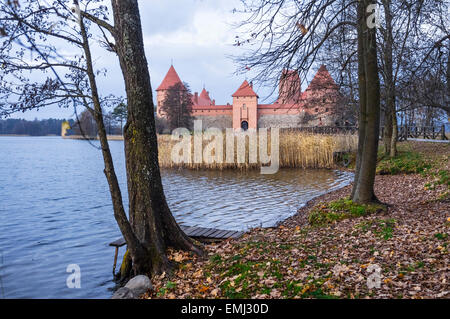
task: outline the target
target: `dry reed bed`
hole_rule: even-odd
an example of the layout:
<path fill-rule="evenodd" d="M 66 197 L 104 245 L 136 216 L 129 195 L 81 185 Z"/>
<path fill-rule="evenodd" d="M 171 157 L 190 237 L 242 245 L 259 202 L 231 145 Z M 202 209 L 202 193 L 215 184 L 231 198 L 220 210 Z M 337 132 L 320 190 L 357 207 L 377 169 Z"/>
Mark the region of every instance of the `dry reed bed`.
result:
<path fill-rule="evenodd" d="M 335 167 L 333 152 L 354 151 L 357 147 L 357 136 L 348 134 L 330 135 L 303 133 L 304 132 L 280 132 L 279 139 L 279 168 L 331 168 Z M 177 163 L 172 160 L 172 148 L 178 141 L 172 139 L 172 135 L 158 135 L 159 153 L 159 161 L 162 168 L 212 169 L 242 169 L 261 168 L 261 163 L 259 153 L 259 136 L 257 146 L 257 163 L 250 163 L 249 158 L 249 151 L 248 138 L 246 138 L 245 157 L 245 163 L 238 163 L 237 158 L 237 140 L 235 137 L 234 148 L 234 159 L 233 163 L 225 163 L 226 145 L 225 135 L 223 138 L 223 161 L 210 163 L 206 163 L 204 159 L 202 163 L 194 163 L 194 147 L 193 136 L 191 136 L 191 163 Z M 270 135 L 268 133 L 268 139 L 267 146 L 269 155 L 271 146 Z M 202 152 L 211 141 L 203 139 L 203 147 Z M 215 155 L 215 150 L 212 150 L 211 154 Z M 263 163 L 264 167 L 269 164 Z"/>

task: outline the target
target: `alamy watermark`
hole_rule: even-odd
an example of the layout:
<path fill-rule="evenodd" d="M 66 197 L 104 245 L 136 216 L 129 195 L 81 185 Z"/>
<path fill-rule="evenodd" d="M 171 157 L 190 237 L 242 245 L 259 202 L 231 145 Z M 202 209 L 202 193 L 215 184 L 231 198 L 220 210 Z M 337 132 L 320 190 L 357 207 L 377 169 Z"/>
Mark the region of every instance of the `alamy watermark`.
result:
<path fill-rule="evenodd" d="M 381 286 L 381 268 L 379 265 L 375 264 L 370 264 L 366 271 L 370 274 L 367 278 L 367 286 L 370 290 L 375 288 L 379 289 Z"/>
<path fill-rule="evenodd" d="M 193 136 L 187 128 L 178 128 L 172 131 L 172 141 L 178 141 L 173 147 L 171 153 L 171 159 L 173 163 L 180 164 L 184 163 L 187 164 L 210 164 L 214 163 L 223 164 L 241 164 L 246 163 L 247 158 L 246 154 L 248 149 L 248 164 L 258 164 L 258 158 L 261 165 L 261 174 L 275 174 L 279 168 L 279 128 L 270 128 L 270 136 L 268 128 L 252 129 L 244 131 L 227 128 L 224 135 L 223 130 L 216 128 L 209 128 L 203 131 L 202 126 L 202 120 L 195 120 Z M 203 146 L 203 142 L 207 142 L 207 146 Z M 270 156 L 269 153 L 269 139 L 270 141 Z M 248 148 L 246 148 L 247 142 L 248 137 Z"/>
<path fill-rule="evenodd" d="M 380 17 L 380 12 L 379 5 L 377 4 L 371 4 L 367 6 L 366 13 L 372 13 L 368 16 L 366 21 L 368 28 L 372 29 L 373 28 L 378 28 L 381 26 Z"/>
<path fill-rule="evenodd" d="M 81 269 L 79 265 L 77 264 L 69 264 L 66 269 L 66 272 L 71 274 L 67 277 L 66 282 L 66 284 L 68 288 L 73 289 L 80 289 L 81 287 Z"/>

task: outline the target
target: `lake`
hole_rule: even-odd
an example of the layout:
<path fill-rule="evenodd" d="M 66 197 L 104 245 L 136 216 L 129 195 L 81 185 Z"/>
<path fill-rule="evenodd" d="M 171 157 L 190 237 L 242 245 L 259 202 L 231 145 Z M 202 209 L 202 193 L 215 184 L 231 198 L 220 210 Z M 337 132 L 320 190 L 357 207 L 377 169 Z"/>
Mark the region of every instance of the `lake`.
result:
<path fill-rule="evenodd" d="M 103 163 L 97 142 L 63 139 L 59 137 L 16 137 L 2 136 L 0 140 L 0 298 L 109 298 L 113 292 L 112 269 L 114 249 L 107 245 L 121 236 L 113 215 L 108 186 L 103 171 Z M 246 172 L 230 171 L 206 171 L 166 170 L 162 171 L 163 184 L 169 205 L 178 222 L 184 225 L 210 227 L 233 230 L 246 230 L 253 227 L 269 227 L 292 215 L 309 200 L 324 193 L 348 184 L 352 177 L 351 173 L 328 170 L 306 170 L 284 169 L 273 175 L 260 175 L 259 170 Z M 110 145 L 123 196 L 127 196 L 123 141 L 111 141 Z M 68 264 L 79 264 L 81 271 L 81 289 L 69 289 L 65 281 L 69 275 L 66 271 Z M 128 205 L 126 197 L 123 202 Z"/>

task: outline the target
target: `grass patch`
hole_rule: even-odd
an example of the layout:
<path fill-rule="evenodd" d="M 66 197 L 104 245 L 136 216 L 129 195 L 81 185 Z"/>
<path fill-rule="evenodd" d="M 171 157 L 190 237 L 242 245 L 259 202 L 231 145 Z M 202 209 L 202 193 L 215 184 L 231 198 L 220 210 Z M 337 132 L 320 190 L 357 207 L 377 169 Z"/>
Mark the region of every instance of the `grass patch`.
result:
<path fill-rule="evenodd" d="M 358 204 L 347 198 L 341 199 L 325 203 L 320 203 L 313 208 L 310 212 L 308 218 L 309 223 L 314 226 L 321 226 L 333 223 L 344 219 L 353 218 L 364 216 L 382 211 L 386 209 L 385 205 L 379 204 Z"/>
<path fill-rule="evenodd" d="M 168 281 L 165 286 L 165 287 L 160 288 L 158 292 L 157 291 L 157 296 L 163 296 L 170 291 L 173 291 L 176 287 L 176 283 L 174 282 Z"/>
<path fill-rule="evenodd" d="M 447 170 L 439 170 L 435 172 L 431 172 L 430 174 L 434 179 L 434 180 L 425 184 L 425 189 L 427 189 L 434 190 L 437 186 L 442 185 L 444 185 L 448 187 L 446 188 L 450 188 L 450 172 Z M 440 199 L 446 199 L 448 196 L 448 191 L 447 194 L 442 194 L 442 198 Z"/>
<path fill-rule="evenodd" d="M 379 154 L 379 161 L 376 170 L 377 174 L 385 175 L 408 174 L 423 173 L 432 168 L 432 163 L 425 159 L 423 155 L 419 153 L 411 151 L 399 151 L 398 156 L 391 158 L 387 156 L 382 155 L 381 159 Z"/>
<path fill-rule="evenodd" d="M 446 240 L 448 236 L 448 234 L 444 233 L 437 233 L 433 236 L 437 239 L 440 240 Z"/>
<path fill-rule="evenodd" d="M 365 221 L 362 223 L 357 225 L 356 227 L 361 228 L 361 230 L 365 232 L 370 231 L 374 233 L 378 238 L 382 239 L 387 240 L 393 237 L 394 229 L 397 222 L 395 219 L 383 219 L 379 220 L 375 220 Z M 371 251 L 372 253 L 375 251 Z"/>
<path fill-rule="evenodd" d="M 251 261 L 245 262 L 238 262 L 227 268 L 223 275 L 226 277 L 232 277 L 229 279 L 222 283 L 220 287 L 225 297 L 233 299 L 240 298 L 250 298 L 252 289 L 249 289 L 250 283 L 256 281 L 258 276 L 255 273 L 255 269 L 258 269 L 258 263 Z"/>

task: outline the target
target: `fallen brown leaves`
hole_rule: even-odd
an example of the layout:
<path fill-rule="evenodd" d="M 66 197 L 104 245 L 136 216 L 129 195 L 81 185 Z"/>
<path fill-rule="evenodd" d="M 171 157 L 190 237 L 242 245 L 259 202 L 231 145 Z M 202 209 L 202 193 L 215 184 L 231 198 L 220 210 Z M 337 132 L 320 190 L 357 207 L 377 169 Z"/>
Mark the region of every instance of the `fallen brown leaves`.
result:
<path fill-rule="evenodd" d="M 417 175 L 377 176 L 375 187 L 378 198 L 389 206 L 386 212 L 340 221 L 325 227 L 310 227 L 307 222 L 307 212 L 318 203 L 348 196 L 350 186 L 314 200 L 277 228 L 263 229 L 254 229 L 238 240 L 231 240 L 205 246 L 207 258 L 202 258 L 178 251 L 172 251 L 169 258 L 179 266 L 171 278 L 164 276 L 153 278 L 154 290 L 147 298 L 450 298 L 449 271 L 450 203 L 449 199 L 437 200 L 444 186 L 431 190 L 423 190 L 428 178 Z M 380 287 L 369 289 L 366 282 L 374 265 L 380 267 Z"/>

